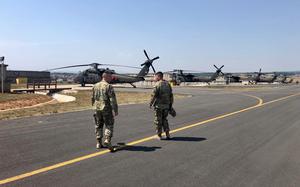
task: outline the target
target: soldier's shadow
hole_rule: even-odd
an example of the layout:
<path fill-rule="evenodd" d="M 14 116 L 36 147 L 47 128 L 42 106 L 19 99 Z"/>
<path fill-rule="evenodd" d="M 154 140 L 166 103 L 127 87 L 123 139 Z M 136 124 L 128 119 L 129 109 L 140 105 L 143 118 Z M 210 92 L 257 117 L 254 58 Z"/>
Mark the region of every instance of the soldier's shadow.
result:
<path fill-rule="evenodd" d="M 173 137 L 169 140 L 163 139 L 166 141 L 181 141 L 194 142 L 198 142 L 207 140 L 206 138 L 202 137 Z"/>
<path fill-rule="evenodd" d="M 161 149 L 161 147 L 153 146 L 147 147 L 149 146 L 137 146 L 127 145 L 124 143 L 117 143 L 117 147 L 116 145 L 117 151 L 137 151 L 146 152 L 150 152 L 154 151 L 158 149 Z"/>

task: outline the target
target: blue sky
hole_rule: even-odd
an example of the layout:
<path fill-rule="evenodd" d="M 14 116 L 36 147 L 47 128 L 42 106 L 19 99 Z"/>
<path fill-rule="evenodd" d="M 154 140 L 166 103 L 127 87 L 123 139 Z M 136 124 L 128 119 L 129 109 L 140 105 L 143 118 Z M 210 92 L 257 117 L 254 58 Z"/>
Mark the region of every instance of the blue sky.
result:
<path fill-rule="evenodd" d="M 137 66 L 145 60 L 142 50 L 146 49 L 152 58 L 158 55 L 162 58 L 154 63 L 157 69 L 165 71 L 177 68 L 204 71 L 214 71 L 213 64 L 224 65 L 224 72 L 257 71 L 261 67 L 265 71 L 294 70 L 300 70 L 300 1 L 296 0 L 279 1 L 275 0 L 209 0 L 205 1 L 197 0 L 153 0 L 149 1 L 137 0 L 112 0 L 108 1 L 96 0 L 46 0 L 42 1 L 34 0 L 0 0 L 0 24 L 0 56 L 4 55 L 10 69 L 42 70 L 60 66 L 95 62 L 120 64 Z M 124 69 L 120 71 L 135 71 Z"/>

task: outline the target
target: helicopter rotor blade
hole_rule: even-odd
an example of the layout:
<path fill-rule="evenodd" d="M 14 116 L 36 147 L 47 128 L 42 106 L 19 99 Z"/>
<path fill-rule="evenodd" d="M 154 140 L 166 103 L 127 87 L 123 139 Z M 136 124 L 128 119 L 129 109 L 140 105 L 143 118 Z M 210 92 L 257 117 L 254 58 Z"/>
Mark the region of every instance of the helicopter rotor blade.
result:
<path fill-rule="evenodd" d="M 191 70 L 179 69 L 175 69 L 171 71 L 167 71 L 167 72 L 174 73 L 182 72 L 183 74 L 183 72 L 190 73 L 209 73 L 204 71 Z"/>
<path fill-rule="evenodd" d="M 154 73 L 156 73 L 154 66 L 153 66 L 151 62 L 151 66 Z"/>
<path fill-rule="evenodd" d="M 149 61 L 150 65 L 151 66 L 154 73 L 156 73 L 156 71 L 153 65 L 153 62 L 161 57 L 158 56 L 154 58 Z"/>
<path fill-rule="evenodd" d="M 159 56 L 156 57 L 151 60 L 152 61 L 154 61 L 160 58 Z"/>
<path fill-rule="evenodd" d="M 145 49 L 144 48 L 144 53 L 148 60 L 150 60 L 150 59 Z"/>
<path fill-rule="evenodd" d="M 108 66 L 119 67 L 123 67 L 137 69 L 141 69 L 141 68 L 133 66 L 122 65 L 110 64 L 100 64 L 103 66 Z"/>
<path fill-rule="evenodd" d="M 107 66 L 122 67 L 137 69 L 141 69 L 141 68 L 133 66 L 122 65 L 112 64 L 105 64 L 95 63 L 92 63 L 88 64 L 84 64 L 78 65 L 66 66 L 57 68 L 49 69 L 48 71 L 58 70 L 60 69 L 64 69 L 78 67 L 83 67 L 90 66 L 96 69 L 99 67 L 97 66 Z"/>
<path fill-rule="evenodd" d="M 216 65 L 212 65 L 217 69 L 219 69 Z"/>
<path fill-rule="evenodd" d="M 223 64 L 219 69 L 221 75 L 225 76 L 226 75 L 222 72 L 222 68 L 225 66 Z"/>
<path fill-rule="evenodd" d="M 78 67 L 90 66 L 90 64 L 81 64 L 83 65 L 78 65 L 66 66 L 57 68 L 49 69 L 47 70 L 50 71 L 62 69 L 65 69 L 69 68 Z"/>
<path fill-rule="evenodd" d="M 142 62 L 141 66 L 145 66 L 145 65 L 149 67 L 151 66 L 152 69 L 155 74 L 156 72 L 156 71 L 153 65 L 153 62 L 161 57 L 158 56 L 152 59 L 150 59 L 145 49 L 144 48 L 144 53 L 147 58 L 147 59 L 143 64 Z"/>
<path fill-rule="evenodd" d="M 196 70 L 182 70 L 182 71 L 194 73 L 206 73 L 208 72 Z"/>

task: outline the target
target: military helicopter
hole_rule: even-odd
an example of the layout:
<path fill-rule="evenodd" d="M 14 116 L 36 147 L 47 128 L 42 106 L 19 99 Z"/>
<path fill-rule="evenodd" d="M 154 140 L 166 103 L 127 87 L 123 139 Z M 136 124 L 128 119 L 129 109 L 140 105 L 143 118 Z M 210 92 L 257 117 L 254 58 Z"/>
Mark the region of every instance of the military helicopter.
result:
<path fill-rule="evenodd" d="M 245 80 L 249 77 L 247 75 L 243 74 L 239 74 L 239 75 L 232 73 L 226 73 L 224 77 L 225 77 L 226 81 L 226 85 L 227 84 L 234 82 L 242 82 L 240 81 Z"/>
<path fill-rule="evenodd" d="M 176 85 L 180 85 L 181 82 L 205 82 L 209 84 L 210 82 L 215 81 L 217 77 L 221 75 L 221 74 L 224 75 L 222 71 L 223 65 L 219 68 L 215 65 L 214 66 L 216 69 L 215 73 L 214 73 L 211 75 L 206 75 L 208 76 L 203 75 L 201 76 L 197 76 L 196 73 L 199 74 L 199 73 L 204 74 L 204 72 L 199 72 L 191 70 L 184 70 L 176 69 L 172 71 L 169 71 L 169 73 L 172 73 L 172 82 Z M 190 72 L 188 73 L 183 73 L 185 72 Z M 206 72 L 205 74 L 207 74 Z"/>
<path fill-rule="evenodd" d="M 276 82 L 282 83 L 285 84 L 292 83 L 293 82 L 293 78 L 286 76 L 288 75 L 281 74 L 279 75 L 278 75 L 275 81 Z"/>
<path fill-rule="evenodd" d="M 180 85 L 181 82 L 194 82 L 193 78 L 195 77 L 195 73 L 200 73 L 200 72 L 188 70 L 176 69 L 172 70 L 174 71 L 169 71 L 165 73 L 170 73 L 172 74 L 172 78 L 171 82 L 175 83 L 173 84 L 176 85 Z M 193 72 L 194 74 L 190 73 Z M 187 72 L 189 73 L 184 73 Z"/>
<path fill-rule="evenodd" d="M 256 84 L 259 82 L 264 82 L 271 83 L 275 81 L 278 75 L 275 73 L 262 73 L 261 70 L 262 70 L 260 67 L 259 72 L 249 73 L 226 73 L 225 78 L 226 76 L 227 83 L 233 82 L 250 81 L 248 82 L 252 84 Z"/>
<path fill-rule="evenodd" d="M 257 84 L 258 82 L 262 82 L 273 83 L 276 79 L 278 75 L 275 73 L 262 73 L 261 71 L 261 67 L 259 71 L 260 72 L 257 72 L 249 76 L 248 81 L 253 84 Z"/>
<path fill-rule="evenodd" d="M 112 72 L 112 84 L 121 83 L 127 83 L 131 84 L 134 88 L 136 87 L 133 83 L 146 80 L 145 79 L 144 77 L 149 73 L 150 66 L 155 74 L 155 71 L 156 73 L 154 66 L 152 65 L 155 60 L 159 59 L 159 56 L 156 57 L 152 59 L 150 59 L 146 51 L 144 49 L 144 53 L 147 59 L 143 64 L 141 64 L 142 68 L 135 67 L 131 66 L 118 65 L 114 64 L 104 64 L 94 63 L 86 64 L 74 65 L 56 68 L 48 70 L 49 71 L 57 70 L 62 69 L 78 67 L 90 66 L 92 67 L 81 72 L 74 78 L 74 82 L 77 83 L 82 84 L 80 85 L 84 87 L 87 84 L 94 84 L 100 81 L 102 77 L 102 75 L 105 71 L 109 71 Z M 140 72 L 136 75 L 138 76 L 131 76 L 123 74 L 119 74 L 115 72 L 115 71 L 108 68 L 99 68 L 99 66 L 113 66 L 118 67 L 135 68 L 140 69 Z"/>
<path fill-rule="evenodd" d="M 263 74 L 260 78 L 258 82 L 263 82 L 272 83 L 277 79 L 278 75 L 275 73 L 269 73 L 267 74 Z"/>
<path fill-rule="evenodd" d="M 211 76 L 200 76 L 194 77 L 194 80 L 197 82 L 205 82 L 209 84 L 211 82 L 216 80 L 216 78 L 217 78 L 221 75 L 225 76 L 226 75 L 222 72 L 222 68 L 225 66 L 223 64 L 219 69 L 216 65 L 212 65 L 216 68 L 215 74 L 214 72 Z"/>

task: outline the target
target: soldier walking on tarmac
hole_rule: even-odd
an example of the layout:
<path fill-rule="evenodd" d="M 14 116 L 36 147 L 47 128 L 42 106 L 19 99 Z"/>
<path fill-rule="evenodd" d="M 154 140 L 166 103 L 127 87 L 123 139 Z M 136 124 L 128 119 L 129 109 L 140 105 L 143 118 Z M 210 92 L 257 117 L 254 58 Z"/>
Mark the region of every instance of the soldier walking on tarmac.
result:
<path fill-rule="evenodd" d="M 163 73 L 158 71 L 155 75 L 154 79 L 156 82 L 151 96 L 150 107 L 154 106 L 154 112 L 155 114 L 154 123 L 156 127 L 156 131 L 157 135 L 160 140 L 162 139 L 162 129 L 164 130 L 166 135 L 166 139 L 171 139 L 170 135 L 169 130 L 170 132 L 168 121 L 167 119 L 169 112 L 172 108 L 173 102 L 174 100 L 171 86 L 167 81 L 163 80 Z"/>
<path fill-rule="evenodd" d="M 118 106 L 115 93 L 113 87 L 109 84 L 112 80 L 112 76 L 111 72 L 107 71 L 102 74 L 102 80 L 94 85 L 93 89 L 91 90 L 93 91 L 92 96 L 92 103 L 95 107 L 94 120 L 95 118 L 95 130 L 97 142 L 96 147 L 98 149 L 105 147 L 109 148 L 112 152 L 114 149 L 111 143 L 111 139 L 113 135 L 114 121 L 114 117 L 118 115 Z M 104 138 L 103 144 L 102 142 L 104 125 L 105 125 Z"/>

